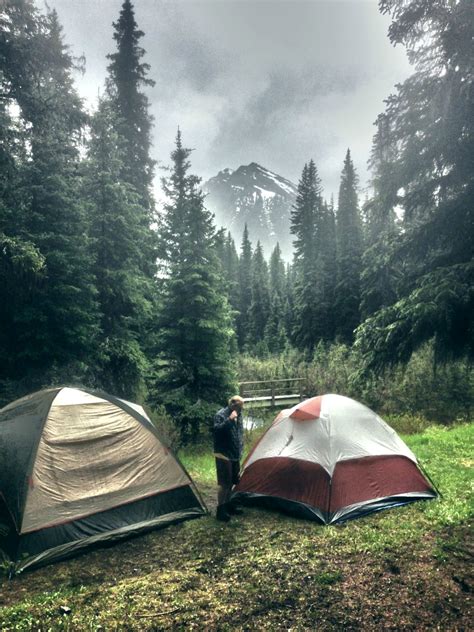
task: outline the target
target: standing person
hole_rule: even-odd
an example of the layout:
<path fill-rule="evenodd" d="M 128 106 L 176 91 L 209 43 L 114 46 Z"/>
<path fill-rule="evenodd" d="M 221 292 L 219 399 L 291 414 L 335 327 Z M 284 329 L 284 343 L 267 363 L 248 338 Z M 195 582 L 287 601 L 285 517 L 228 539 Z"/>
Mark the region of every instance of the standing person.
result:
<path fill-rule="evenodd" d="M 242 412 L 244 401 L 240 396 L 236 395 L 229 400 L 228 406 L 218 411 L 214 418 L 213 432 L 214 436 L 214 454 L 215 458 L 218 488 L 218 505 L 216 515 L 217 519 L 226 522 L 230 520 L 232 514 L 239 514 L 243 512 L 229 502 L 232 486 L 238 483 L 239 479 L 240 463 L 243 447 L 243 427 Z"/>

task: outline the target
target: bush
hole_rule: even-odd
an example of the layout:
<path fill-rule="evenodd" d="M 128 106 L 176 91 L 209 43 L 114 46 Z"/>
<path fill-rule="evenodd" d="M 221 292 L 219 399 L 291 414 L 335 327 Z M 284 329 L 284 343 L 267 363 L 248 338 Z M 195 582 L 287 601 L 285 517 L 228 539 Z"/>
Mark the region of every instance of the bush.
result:
<path fill-rule="evenodd" d="M 164 424 L 172 424 L 172 426 L 179 435 L 179 445 L 195 444 L 204 439 L 208 439 L 214 416 L 217 410 L 222 406 L 218 403 L 206 402 L 200 400 L 192 401 L 188 398 L 180 391 L 176 391 L 162 396 L 159 401 L 155 401 L 151 406 L 154 415 L 164 410 L 166 416 Z"/>
<path fill-rule="evenodd" d="M 180 430 L 173 418 L 168 414 L 164 406 L 159 406 L 151 411 L 147 411 L 153 424 L 159 432 L 160 436 L 169 448 L 170 447 L 175 453 L 181 447 L 182 443 Z"/>
<path fill-rule="evenodd" d="M 433 343 L 428 343 L 415 353 L 406 365 L 387 369 L 380 373 L 368 372 L 363 369 L 363 361 L 358 351 L 343 344 L 330 344 L 319 343 L 311 359 L 295 349 L 288 349 L 280 355 L 263 359 L 245 355 L 240 355 L 239 372 L 241 381 L 268 380 L 281 378 L 302 377 L 306 382 L 305 391 L 308 397 L 326 393 L 336 393 L 350 397 L 362 402 L 382 415 L 391 416 L 403 427 L 422 430 L 422 419 L 447 423 L 470 420 L 474 399 L 474 377 L 471 365 L 466 361 L 457 361 L 439 366 L 435 365 Z M 409 417 L 413 418 L 412 422 L 408 422 Z"/>
<path fill-rule="evenodd" d="M 409 435 L 421 433 L 432 424 L 424 416 L 408 414 L 399 414 L 401 415 L 391 414 L 385 414 L 384 419 L 397 433 Z"/>

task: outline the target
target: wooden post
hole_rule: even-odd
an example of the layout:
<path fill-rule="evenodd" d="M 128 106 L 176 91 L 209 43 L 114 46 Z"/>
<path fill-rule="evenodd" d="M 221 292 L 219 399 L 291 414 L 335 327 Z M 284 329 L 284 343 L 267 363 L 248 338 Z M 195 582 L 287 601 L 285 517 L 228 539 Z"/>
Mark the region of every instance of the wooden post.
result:
<path fill-rule="evenodd" d="M 275 405 L 275 388 L 274 384 L 272 384 L 271 391 L 271 406 L 274 407 Z"/>
<path fill-rule="evenodd" d="M 242 398 L 243 398 L 244 392 L 244 386 L 241 382 L 241 384 L 239 384 L 239 393 Z"/>

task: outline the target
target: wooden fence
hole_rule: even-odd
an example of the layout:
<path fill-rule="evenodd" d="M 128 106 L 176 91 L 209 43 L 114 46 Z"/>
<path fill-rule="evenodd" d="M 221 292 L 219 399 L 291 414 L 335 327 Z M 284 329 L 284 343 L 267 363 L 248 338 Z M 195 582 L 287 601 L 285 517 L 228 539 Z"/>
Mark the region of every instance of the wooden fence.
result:
<path fill-rule="evenodd" d="M 259 407 L 269 407 L 284 406 L 297 403 L 305 398 L 305 392 L 306 380 L 303 378 L 286 378 L 284 379 L 279 379 L 259 381 L 248 381 L 239 383 L 239 392 L 246 404 L 250 404 L 252 408 Z"/>

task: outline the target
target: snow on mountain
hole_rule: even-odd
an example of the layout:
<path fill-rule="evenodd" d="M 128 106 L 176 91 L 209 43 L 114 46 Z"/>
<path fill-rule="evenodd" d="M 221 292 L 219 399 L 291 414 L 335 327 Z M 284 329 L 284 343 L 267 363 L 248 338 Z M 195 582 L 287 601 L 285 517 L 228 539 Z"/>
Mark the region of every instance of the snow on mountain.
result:
<path fill-rule="evenodd" d="M 289 260 L 291 256 L 290 218 L 291 208 L 295 201 L 297 188 L 292 182 L 255 163 L 240 166 L 237 170 L 225 169 L 203 184 L 203 190 L 206 195 L 206 207 L 215 214 L 217 228 L 223 226 L 230 231 L 239 250 L 245 224 L 247 224 L 250 238 L 254 247 L 260 239 L 267 258 L 278 241 L 284 257 Z"/>

